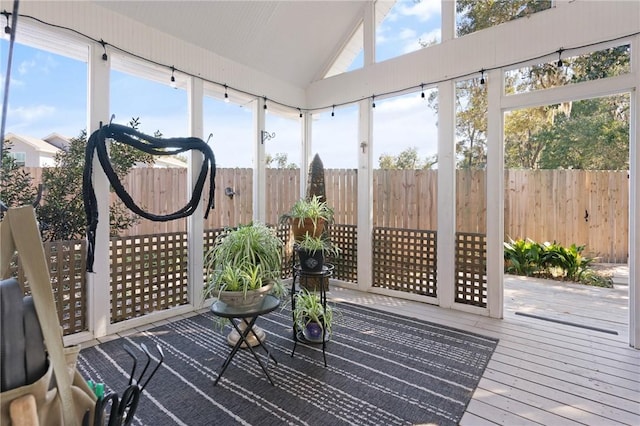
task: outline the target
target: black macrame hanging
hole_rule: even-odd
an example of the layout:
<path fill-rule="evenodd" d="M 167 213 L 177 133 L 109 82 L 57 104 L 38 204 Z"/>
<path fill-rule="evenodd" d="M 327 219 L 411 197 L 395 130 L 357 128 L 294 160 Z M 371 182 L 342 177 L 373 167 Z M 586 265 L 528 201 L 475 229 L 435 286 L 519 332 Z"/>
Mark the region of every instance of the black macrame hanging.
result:
<path fill-rule="evenodd" d="M 195 212 L 199 202 L 210 166 L 209 181 L 209 198 L 205 212 L 205 220 L 208 216 L 208 211 L 214 207 L 215 176 L 216 172 L 214 155 L 210 147 L 202 140 L 196 137 L 178 138 L 158 138 L 146 135 L 129 127 L 115 124 L 109 124 L 94 132 L 88 140 L 85 153 L 85 165 L 83 173 L 83 195 L 87 225 L 88 252 L 87 257 L 87 271 L 93 272 L 94 255 L 96 231 L 98 222 L 98 206 L 92 181 L 93 157 L 96 151 L 101 165 L 117 195 L 131 211 L 147 219 L 154 221 L 167 221 L 187 217 Z M 150 155 L 174 155 L 191 150 L 198 150 L 202 152 L 204 160 L 190 200 L 184 207 L 172 213 L 165 215 L 156 215 L 145 211 L 138 206 L 123 186 L 113 168 L 110 161 L 106 144 L 106 139 L 111 139 L 121 143 L 129 145 Z"/>

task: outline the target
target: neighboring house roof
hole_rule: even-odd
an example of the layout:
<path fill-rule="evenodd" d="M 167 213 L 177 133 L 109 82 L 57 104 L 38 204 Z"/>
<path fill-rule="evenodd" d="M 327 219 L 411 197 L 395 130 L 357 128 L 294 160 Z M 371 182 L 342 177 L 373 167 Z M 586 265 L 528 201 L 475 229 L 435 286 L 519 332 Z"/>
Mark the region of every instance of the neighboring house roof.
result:
<path fill-rule="evenodd" d="M 19 135 L 12 133 L 8 133 L 5 137 L 6 140 L 11 140 L 15 145 L 15 141 L 21 142 L 30 146 L 35 150 L 42 153 L 46 153 L 54 155 L 60 151 L 60 149 L 52 144 L 44 140 L 29 136 L 23 135 Z"/>
<path fill-rule="evenodd" d="M 168 167 L 185 168 L 187 167 L 187 163 L 174 156 L 154 156 L 155 163 L 154 167 Z"/>
<path fill-rule="evenodd" d="M 43 140 L 56 147 L 63 150 L 67 150 L 67 149 L 70 144 L 70 139 L 55 132 L 54 132 L 43 138 Z"/>

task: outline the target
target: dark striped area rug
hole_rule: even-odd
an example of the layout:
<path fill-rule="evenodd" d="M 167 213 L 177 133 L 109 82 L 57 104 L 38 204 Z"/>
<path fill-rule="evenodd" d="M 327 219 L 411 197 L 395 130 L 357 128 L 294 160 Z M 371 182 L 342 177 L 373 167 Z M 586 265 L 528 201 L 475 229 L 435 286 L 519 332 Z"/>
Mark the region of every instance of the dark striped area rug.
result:
<path fill-rule="evenodd" d="M 267 332 L 267 344 L 278 363 L 269 362 L 268 368 L 276 386 L 271 385 L 249 351 L 241 349 L 215 388 L 212 383 L 231 348 L 226 343 L 228 328 L 222 333 L 212 330 L 213 315 L 208 313 L 177 321 L 128 337 L 115 340 L 82 350 L 78 362 L 79 369 L 85 378 L 105 383 L 107 388 L 121 391 L 126 387 L 133 360 L 123 349 L 123 344 L 134 347 L 144 343 L 153 354 L 157 343 L 164 349 L 165 361 L 143 393 L 133 424 L 144 425 L 399 425 L 423 424 L 454 425 L 458 423 L 497 344 L 497 340 L 447 327 L 354 305 L 338 304 L 339 317 L 326 348 L 328 366 L 324 367 L 321 344 L 299 345 L 291 358 L 293 344 L 290 311 L 279 309 L 258 319 L 257 324 Z M 257 348 L 258 353 L 264 360 L 264 350 Z"/>

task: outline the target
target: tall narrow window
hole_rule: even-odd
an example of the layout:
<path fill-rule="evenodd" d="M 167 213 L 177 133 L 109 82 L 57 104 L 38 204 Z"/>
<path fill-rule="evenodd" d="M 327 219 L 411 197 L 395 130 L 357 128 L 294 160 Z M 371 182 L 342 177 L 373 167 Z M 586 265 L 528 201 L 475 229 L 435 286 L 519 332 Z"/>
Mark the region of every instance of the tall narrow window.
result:
<path fill-rule="evenodd" d="M 404 0 L 392 1 L 378 0 L 375 7 L 376 31 L 376 63 L 424 48 L 441 41 L 441 0 Z"/>

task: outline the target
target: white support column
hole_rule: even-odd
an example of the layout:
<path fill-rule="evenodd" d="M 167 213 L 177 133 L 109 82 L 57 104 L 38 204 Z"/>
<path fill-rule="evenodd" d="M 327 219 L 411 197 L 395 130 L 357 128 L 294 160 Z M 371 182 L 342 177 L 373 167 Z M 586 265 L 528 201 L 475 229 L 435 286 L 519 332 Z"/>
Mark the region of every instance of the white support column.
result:
<path fill-rule="evenodd" d="M 110 194 L 109 183 L 96 155 L 94 155 L 92 180 L 97 200 L 99 220 L 96 232 L 93 273 L 87 273 L 87 314 L 89 331 L 93 333 L 94 337 L 106 336 L 111 317 L 110 312 L 110 263 L 109 206 Z M 102 57 L 103 51 L 99 44 L 91 44 L 89 48 L 88 68 L 87 101 L 88 109 L 87 136 L 91 135 L 95 131 L 99 129 L 101 121 L 105 126 L 110 120 L 109 108 L 110 90 L 110 60 L 104 61 Z"/>
<path fill-rule="evenodd" d="M 312 146 L 313 142 L 312 135 L 312 113 L 304 112 L 302 120 L 302 141 L 300 175 L 300 198 L 304 198 L 306 194 L 307 178 L 310 163 L 312 159 Z"/>
<path fill-rule="evenodd" d="M 253 186 L 253 221 L 266 222 L 266 195 L 265 197 L 266 186 L 265 147 L 262 136 L 265 129 L 265 100 L 259 97 L 256 101 L 252 102 L 254 122 L 254 143 Z"/>
<path fill-rule="evenodd" d="M 365 68 L 370 65 L 375 63 L 375 35 L 376 31 L 375 16 L 375 1 L 366 2 L 363 21 L 363 49 L 364 61 L 363 63 Z"/>
<path fill-rule="evenodd" d="M 358 289 L 362 291 L 368 291 L 372 285 L 372 242 L 373 220 L 373 200 L 372 143 L 372 102 L 370 98 L 359 102 L 359 142 L 358 146 L 357 203 L 357 277 Z"/>
<path fill-rule="evenodd" d="M 203 302 L 202 294 L 204 281 L 203 277 L 204 237 L 204 204 L 202 195 L 199 201 L 199 209 L 187 219 L 188 267 L 188 294 L 191 305 L 197 308 L 201 306 Z M 189 134 L 194 137 L 203 138 L 203 103 L 204 93 L 202 80 L 195 77 L 189 77 L 187 90 L 188 100 Z M 199 151 L 191 150 L 188 154 L 187 194 L 193 193 L 199 173 L 203 163 L 203 156 Z"/>
<path fill-rule="evenodd" d="M 437 237 L 437 291 L 439 307 L 449 308 L 453 307 L 455 282 L 455 228 L 456 190 L 455 126 L 455 82 L 449 81 L 438 84 L 438 164 Z"/>
<path fill-rule="evenodd" d="M 487 159 L 486 200 L 486 215 L 487 253 L 486 262 L 488 289 L 487 300 L 487 308 L 490 317 L 503 318 L 504 280 L 503 242 L 504 238 L 504 156 L 503 115 L 500 102 L 503 92 L 502 70 L 492 70 L 487 74 L 488 102 Z"/>
<path fill-rule="evenodd" d="M 454 0 L 442 0 L 441 5 L 441 38 L 442 42 L 454 39 L 456 30 L 455 28 L 456 20 L 456 8 Z"/>
<path fill-rule="evenodd" d="M 635 90 L 630 92 L 630 122 L 629 137 L 630 155 L 629 162 L 630 166 L 629 175 L 629 256 L 628 260 L 629 274 L 629 345 L 640 350 L 640 249 L 638 241 L 640 241 L 640 197 L 638 193 L 640 189 L 640 148 L 638 138 L 640 134 L 640 97 L 638 93 L 640 85 L 636 84 Z M 632 70 L 636 75 L 636 83 L 640 80 L 640 42 L 640 36 L 636 36 L 631 44 L 632 64 Z"/>

